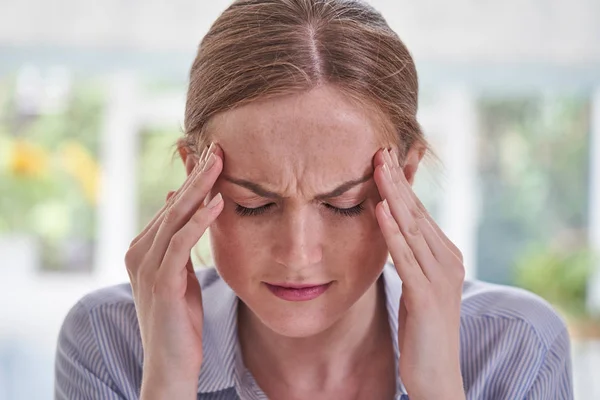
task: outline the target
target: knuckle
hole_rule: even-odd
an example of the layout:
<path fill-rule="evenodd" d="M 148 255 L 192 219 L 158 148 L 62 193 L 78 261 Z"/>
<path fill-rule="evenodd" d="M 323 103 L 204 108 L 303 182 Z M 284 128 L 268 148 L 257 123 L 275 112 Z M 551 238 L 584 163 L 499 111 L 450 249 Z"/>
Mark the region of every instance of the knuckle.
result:
<path fill-rule="evenodd" d="M 153 275 L 151 266 L 146 265 L 142 265 L 137 271 L 137 277 L 138 281 L 142 282 L 145 284 L 150 280 L 151 280 Z"/>
<path fill-rule="evenodd" d="M 402 172 L 400 169 L 400 168 L 393 166 L 395 167 L 390 167 L 390 170 L 392 178 L 393 183 L 397 184 L 397 183 L 401 182 L 400 172 L 401 174 Z"/>
<path fill-rule="evenodd" d="M 176 292 L 177 290 L 169 279 L 165 279 L 164 277 L 157 276 L 157 278 L 152 282 L 151 289 L 152 294 L 156 299 L 163 300 L 170 300 Z"/>
<path fill-rule="evenodd" d="M 189 223 L 199 228 L 204 229 L 207 224 L 207 213 L 201 211 L 193 214 L 191 218 Z"/>
<path fill-rule="evenodd" d="M 167 210 L 165 214 L 164 221 L 165 224 L 172 224 L 179 220 L 180 218 L 181 212 L 178 207 L 174 206 L 176 205 L 171 205 Z"/>
<path fill-rule="evenodd" d="M 158 297 L 158 298 L 162 298 L 166 297 L 166 296 L 169 291 L 167 286 L 163 280 L 156 279 L 153 283 L 152 281 L 151 289 L 152 295 Z"/>
<path fill-rule="evenodd" d="M 445 279 L 438 281 L 439 286 L 437 288 L 438 292 L 442 295 L 448 298 L 454 297 L 458 293 L 462 293 L 462 288 L 465 277 L 466 272 L 464 267 L 459 262 L 442 265 L 441 268 L 445 270 L 444 277 Z"/>
<path fill-rule="evenodd" d="M 460 261 L 461 266 L 464 261 L 463 255 L 461 251 L 455 246 L 454 245 L 455 251 L 455 253 L 457 257 Z M 463 268 L 464 270 L 464 265 Z"/>
<path fill-rule="evenodd" d="M 408 265 L 412 265 L 416 263 L 416 261 L 414 255 L 410 249 L 404 248 L 401 252 L 401 260 Z"/>
<path fill-rule="evenodd" d="M 391 240 L 398 245 L 398 247 L 404 248 L 405 246 L 405 240 L 404 236 L 400 230 L 394 227 L 393 231 L 391 233 Z"/>
<path fill-rule="evenodd" d="M 168 208 L 169 207 L 173 206 L 181 196 L 182 190 L 182 188 L 179 188 L 178 190 L 167 196 L 166 204 Z"/>
<path fill-rule="evenodd" d="M 203 190 L 205 186 L 205 180 L 202 175 L 198 175 L 190 184 L 191 187 L 196 190 Z"/>
<path fill-rule="evenodd" d="M 461 263 L 456 263 L 456 265 L 454 269 L 453 267 L 454 275 L 455 276 L 457 281 L 462 284 L 464 282 L 466 275 L 466 271 L 464 265 Z"/>
<path fill-rule="evenodd" d="M 174 235 L 172 237 L 169 244 L 171 251 L 178 252 L 183 251 L 185 250 L 187 246 L 187 242 L 185 237 L 181 234 L 181 230 Z"/>
<path fill-rule="evenodd" d="M 176 195 L 177 191 L 170 191 L 167 193 L 166 200 L 168 202 Z"/>
<path fill-rule="evenodd" d="M 133 249 L 129 249 L 126 253 L 124 258 L 126 269 L 131 272 L 135 272 L 137 265 L 137 260 L 138 258 L 134 251 L 131 250 Z"/>
<path fill-rule="evenodd" d="M 412 237 L 420 235 L 421 232 L 419 227 L 417 223 L 415 222 L 413 222 L 409 224 L 407 228 L 407 235 L 414 236 Z"/>
<path fill-rule="evenodd" d="M 428 214 L 428 212 L 426 208 L 419 198 L 417 196 L 413 196 L 412 196 L 414 200 L 415 198 L 416 207 L 420 213 L 424 216 Z"/>
<path fill-rule="evenodd" d="M 418 208 L 420 207 L 410 207 L 410 212 L 412 217 L 417 221 L 419 221 L 425 218 L 425 214 Z"/>
<path fill-rule="evenodd" d="M 139 241 L 140 237 L 141 236 L 137 236 L 130 242 L 129 247 L 130 249 L 135 246 L 135 244 Z"/>
<path fill-rule="evenodd" d="M 127 271 L 127 272 L 130 283 L 132 287 L 132 290 L 135 290 L 135 285 L 137 281 L 135 274 L 136 273 L 132 273 L 128 268 Z"/>

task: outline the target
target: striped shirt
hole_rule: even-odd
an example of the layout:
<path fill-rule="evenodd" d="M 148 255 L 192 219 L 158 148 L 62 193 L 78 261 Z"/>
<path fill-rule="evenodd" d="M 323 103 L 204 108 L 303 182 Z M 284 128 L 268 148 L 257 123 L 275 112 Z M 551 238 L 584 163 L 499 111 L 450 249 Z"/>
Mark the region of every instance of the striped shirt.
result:
<path fill-rule="evenodd" d="M 573 399 L 569 335 L 564 322 L 546 302 L 537 296 L 521 289 L 475 281 L 465 281 L 463 288 L 460 328 L 460 361 L 464 387 L 467 399 Z M 96 291 L 83 297 L 69 312 L 63 324 L 58 340 L 55 369 L 55 399 L 137 399 L 141 388 L 143 353 L 138 322 L 130 285 L 122 284 Z M 203 362 L 198 381 L 198 400 L 254 400 L 267 398 L 244 365 L 237 336 L 237 296 L 212 268 L 197 272 L 203 294 L 204 321 L 203 342 Z M 393 265 L 387 263 L 381 277 L 384 281 L 388 315 L 397 361 L 399 356 L 397 339 L 398 313 L 401 283 Z M 395 400 L 405 400 L 409 398 L 399 377 Z"/>

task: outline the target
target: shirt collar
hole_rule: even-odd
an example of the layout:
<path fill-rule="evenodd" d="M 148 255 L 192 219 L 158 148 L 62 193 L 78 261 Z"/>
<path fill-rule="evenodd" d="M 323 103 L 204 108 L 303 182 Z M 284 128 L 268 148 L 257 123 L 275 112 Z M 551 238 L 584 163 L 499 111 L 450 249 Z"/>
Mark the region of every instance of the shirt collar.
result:
<path fill-rule="evenodd" d="M 237 320 L 238 298 L 230 287 L 219 277 L 210 285 L 203 289 L 203 307 L 204 315 L 203 336 L 203 361 L 198 384 L 198 393 L 209 393 L 234 388 L 236 382 L 244 372 L 239 370 L 243 368 L 237 333 Z M 381 276 L 384 283 L 388 316 L 396 363 L 396 378 L 399 377 L 398 364 L 399 355 L 398 336 L 398 315 L 402 284 L 398 274 L 392 263 L 386 263 Z M 397 394 L 407 394 L 404 386 L 399 378 L 397 379 Z"/>

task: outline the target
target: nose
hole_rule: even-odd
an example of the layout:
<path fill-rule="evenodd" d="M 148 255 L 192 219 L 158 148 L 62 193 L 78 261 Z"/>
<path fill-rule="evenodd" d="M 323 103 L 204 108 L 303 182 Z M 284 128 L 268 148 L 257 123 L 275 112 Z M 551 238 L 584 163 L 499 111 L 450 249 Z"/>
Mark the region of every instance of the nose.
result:
<path fill-rule="evenodd" d="M 310 210 L 305 209 L 287 212 L 281 219 L 278 227 L 275 231 L 275 236 L 273 239 L 273 252 L 276 262 L 287 268 L 297 270 L 303 269 L 318 264 L 322 259 L 322 242 L 320 225 L 317 216 L 311 216 Z"/>

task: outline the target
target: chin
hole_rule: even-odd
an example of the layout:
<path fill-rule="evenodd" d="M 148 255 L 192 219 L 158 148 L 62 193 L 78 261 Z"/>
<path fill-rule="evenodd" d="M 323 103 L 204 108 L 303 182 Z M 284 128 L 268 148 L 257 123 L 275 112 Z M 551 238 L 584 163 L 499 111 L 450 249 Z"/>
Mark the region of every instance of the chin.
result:
<path fill-rule="evenodd" d="M 246 292 L 242 289 L 236 292 L 248 311 L 264 326 L 278 335 L 291 338 L 306 338 L 318 335 L 334 326 L 347 312 L 358 299 L 361 293 L 348 293 L 344 291 L 340 291 L 338 286 L 334 283 L 326 292 L 314 299 L 305 301 L 292 301 L 281 299 L 264 287 L 256 291 Z"/>
<path fill-rule="evenodd" d="M 308 338 L 319 334 L 330 328 L 341 316 L 341 314 L 331 314 L 331 308 L 326 306 L 326 302 L 315 302 L 315 304 L 308 304 L 313 301 L 295 303 L 285 302 L 279 299 L 275 299 L 267 308 L 263 303 L 257 310 L 245 303 L 262 324 L 278 335 L 293 338 Z"/>
<path fill-rule="evenodd" d="M 262 321 L 268 328 L 278 335 L 290 338 L 307 338 L 316 336 L 326 330 L 331 324 L 317 322 L 313 320 L 306 321 L 301 319 L 298 319 L 294 321 Z"/>

